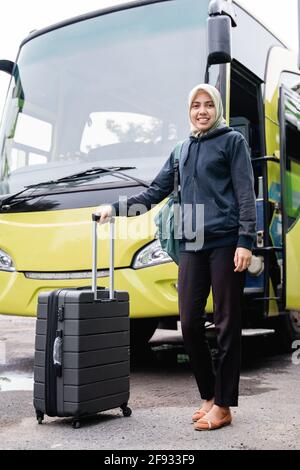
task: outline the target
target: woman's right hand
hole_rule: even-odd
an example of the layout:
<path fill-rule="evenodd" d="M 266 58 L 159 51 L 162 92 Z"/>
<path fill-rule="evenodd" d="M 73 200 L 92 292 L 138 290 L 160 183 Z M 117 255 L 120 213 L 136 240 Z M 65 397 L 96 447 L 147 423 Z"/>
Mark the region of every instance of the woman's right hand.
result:
<path fill-rule="evenodd" d="M 110 220 L 112 216 L 112 206 L 110 205 L 104 206 L 104 205 L 98 207 L 95 213 L 99 215 L 100 217 L 100 218 L 98 222 L 100 224 L 104 224 L 110 221 Z"/>

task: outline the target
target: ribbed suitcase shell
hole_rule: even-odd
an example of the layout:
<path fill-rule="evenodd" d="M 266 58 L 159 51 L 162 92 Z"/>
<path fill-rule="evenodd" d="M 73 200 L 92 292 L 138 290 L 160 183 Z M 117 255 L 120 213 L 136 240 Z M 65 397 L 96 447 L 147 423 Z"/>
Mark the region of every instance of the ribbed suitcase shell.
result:
<path fill-rule="evenodd" d="M 48 348 L 53 349 L 53 341 L 49 345 L 49 336 L 55 337 L 58 333 L 50 330 L 55 324 L 53 315 L 57 316 L 57 323 L 56 327 L 62 339 L 62 360 L 61 375 L 55 378 L 56 405 L 54 411 L 52 405 L 51 416 L 65 417 L 70 416 L 77 418 L 117 407 L 122 407 L 124 413 L 129 397 L 129 375 L 130 371 L 129 354 L 129 296 L 127 292 L 115 291 L 115 300 L 109 300 L 109 290 L 100 288 L 97 292 L 98 301 L 94 301 L 94 295 L 91 290 L 69 289 L 61 290 L 55 292 L 57 306 L 56 311 L 49 311 L 49 298 L 52 292 L 40 294 L 38 301 L 35 347 L 34 374 L 34 406 L 38 417 L 44 414 L 49 414 L 46 403 L 46 387 L 50 386 L 46 379 L 47 362 L 52 356 L 52 351 L 47 351 L 47 330 L 48 332 Z"/>

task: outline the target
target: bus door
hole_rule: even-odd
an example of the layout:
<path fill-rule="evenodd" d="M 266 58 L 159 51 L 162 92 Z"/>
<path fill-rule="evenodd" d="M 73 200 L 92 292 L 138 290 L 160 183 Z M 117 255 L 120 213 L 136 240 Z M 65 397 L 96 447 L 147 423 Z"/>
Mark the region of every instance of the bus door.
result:
<path fill-rule="evenodd" d="M 252 258 L 251 267 L 247 270 L 244 291 L 246 298 L 244 305 L 245 324 L 252 326 L 259 322 L 261 318 L 267 317 L 271 309 L 278 311 L 275 297 L 276 293 L 275 287 L 270 286 L 270 280 L 274 265 L 275 249 L 269 238 L 269 214 L 267 177 L 268 165 L 269 160 L 276 160 L 275 165 L 279 166 L 276 158 L 266 156 L 266 148 L 264 133 L 264 111 L 262 93 L 262 80 L 240 62 L 233 60 L 231 65 L 230 88 L 230 126 L 242 133 L 248 143 L 254 172 L 257 221 L 257 239 Z"/>
<path fill-rule="evenodd" d="M 293 318 L 294 322 L 300 325 L 300 96 L 295 89 L 291 89 L 283 85 L 280 88 L 279 114 L 280 130 L 281 185 L 282 227 L 283 257 L 283 300 L 285 308 L 293 313 Z"/>

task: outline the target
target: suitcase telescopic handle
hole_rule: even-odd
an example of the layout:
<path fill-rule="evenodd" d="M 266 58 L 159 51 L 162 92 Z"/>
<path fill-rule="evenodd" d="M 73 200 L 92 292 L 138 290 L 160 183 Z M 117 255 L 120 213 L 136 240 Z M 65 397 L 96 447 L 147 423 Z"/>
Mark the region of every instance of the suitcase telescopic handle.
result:
<path fill-rule="evenodd" d="M 93 227 L 92 260 L 92 290 L 94 294 L 94 300 L 97 300 L 97 230 L 98 222 L 100 219 L 100 214 L 92 214 Z M 109 299 L 112 300 L 114 299 L 114 226 L 115 220 L 113 216 L 110 220 L 110 254 L 109 277 Z"/>

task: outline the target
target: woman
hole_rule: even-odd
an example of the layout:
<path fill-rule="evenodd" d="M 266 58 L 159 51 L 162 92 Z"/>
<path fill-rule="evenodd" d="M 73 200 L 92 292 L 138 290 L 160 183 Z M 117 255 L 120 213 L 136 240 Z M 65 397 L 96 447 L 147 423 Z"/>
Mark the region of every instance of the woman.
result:
<path fill-rule="evenodd" d="M 252 248 L 256 233 L 256 218 L 254 180 L 248 146 L 243 136 L 238 132 L 227 126 L 223 118 L 223 108 L 221 98 L 217 89 L 207 84 L 202 84 L 195 87 L 189 95 L 189 116 L 191 124 L 191 134 L 182 146 L 179 164 L 181 208 L 190 207 L 191 217 L 183 213 L 183 221 L 192 220 L 194 239 L 185 235 L 185 227 L 180 244 L 178 287 L 179 309 L 184 343 L 203 403 L 201 407 L 195 411 L 192 418 L 195 430 L 207 430 L 220 428 L 231 423 L 232 419 L 230 407 L 238 405 L 238 393 L 240 370 L 241 317 L 241 299 L 244 287 L 245 271 L 251 262 Z M 143 204 L 148 211 L 152 205 L 161 201 L 172 192 L 174 184 L 174 150 L 147 190 L 128 199 L 126 209 L 116 202 L 111 206 L 99 206 L 100 223 L 106 223 L 113 213 L 119 215 L 121 208 L 124 215 L 133 204 Z M 205 308 L 211 286 L 214 305 L 214 319 L 219 350 L 219 362 L 216 372 L 213 368 L 211 356 L 205 333 Z M 197 237 L 197 232 L 204 234 L 201 243 L 193 243 Z M 204 217 L 200 217 L 196 207 L 204 207 Z"/>

